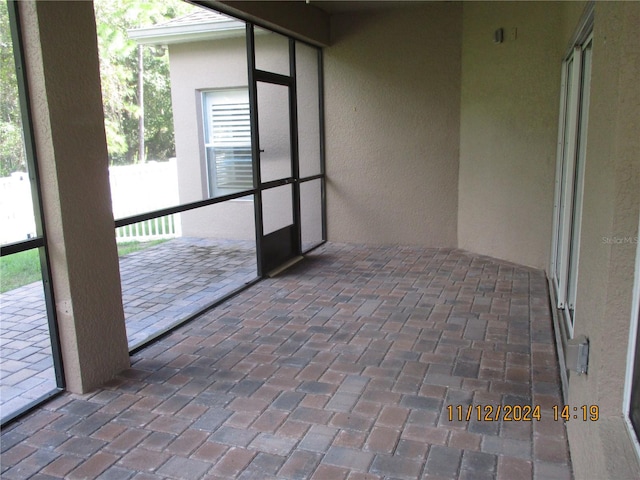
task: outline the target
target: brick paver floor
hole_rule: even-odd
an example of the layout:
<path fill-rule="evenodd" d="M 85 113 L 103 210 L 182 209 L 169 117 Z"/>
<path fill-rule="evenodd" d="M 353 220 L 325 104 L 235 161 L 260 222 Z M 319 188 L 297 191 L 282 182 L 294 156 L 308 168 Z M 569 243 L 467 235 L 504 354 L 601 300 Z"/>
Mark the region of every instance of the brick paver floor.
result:
<path fill-rule="evenodd" d="M 42 282 L 40 281 L 0 294 L 0 415 L 4 418 L 8 412 L 13 412 L 46 394 L 56 387 L 55 374 L 52 367 L 51 344 L 47 323 Z"/>
<path fill-rule="evenodd" d="M 545 273 L 456 250 L 328 244 L 310 254 L 307 259 L 274 279 L 266 279 L 132 356 L 132 367 L 97 391 L 84 395 L 64 394 L 2 431 L 2 478 L 240 479 L 571 479 L 571 468 L 564 423 L 552 419 L 552 409 L 561 399 Z M 520 415 L 532 406 L 540 406 L 539 417 L 526 422 Z M 503 412 L 510 410 L 515 420 L 505 421 Z"/>
<path fill-rule="evenodd" d="M 155 334 L 194 314 L 216 300 L 256 278 L 255 242 L 188 238 L 178 238 L 119 258 L 128 343 L 131 350 Z M 0 295 L 1 308 L 0 327 L 0 414 L 5 417 L 56 388 L 42 284 L 38 281 Z"/>

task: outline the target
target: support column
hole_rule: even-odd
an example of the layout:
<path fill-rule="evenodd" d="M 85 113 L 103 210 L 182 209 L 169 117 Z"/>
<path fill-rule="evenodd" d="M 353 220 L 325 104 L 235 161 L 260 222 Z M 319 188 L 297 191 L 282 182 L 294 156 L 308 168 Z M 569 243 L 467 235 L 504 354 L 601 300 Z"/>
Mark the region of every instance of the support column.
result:
<path fill-rule="evenodd" d="M 129 366 L 129 361 L 110 193 L 106 139 L 104 127 L 95 21 L 92 1 L 23 1 L 19 3 L 37 158 L 40 174 L 51 267 L 67 389 L 76 393 L 88 392 Z"/>

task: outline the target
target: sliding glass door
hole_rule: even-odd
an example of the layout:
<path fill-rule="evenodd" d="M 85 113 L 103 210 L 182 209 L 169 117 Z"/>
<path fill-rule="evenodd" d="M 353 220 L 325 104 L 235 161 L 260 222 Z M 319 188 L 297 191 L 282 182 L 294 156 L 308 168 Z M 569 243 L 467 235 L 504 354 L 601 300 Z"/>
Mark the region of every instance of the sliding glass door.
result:
<path fill-rule="evenodd" d="M 576 301 L 580 246 L 580 236 L 585 163 L 592 51 L 592 36 L 588 35 L 584 41 L 574 47 L 563 63 L 562 80 L 562 95 L 558 147 L 558 158 L 556 174 L 556 197 L 554 209 L 554 232 L 551 273 L 556 291 L 557 307 L 563 312 L 565 328 L 569 337 L 573 335 Z"/>

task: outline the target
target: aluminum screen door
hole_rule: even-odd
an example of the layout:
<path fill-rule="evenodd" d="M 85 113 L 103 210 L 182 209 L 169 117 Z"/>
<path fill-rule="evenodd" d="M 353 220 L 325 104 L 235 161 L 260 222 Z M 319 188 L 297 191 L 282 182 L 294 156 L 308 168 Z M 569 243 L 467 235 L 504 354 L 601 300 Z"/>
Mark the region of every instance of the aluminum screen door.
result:
<path fill-rule="evenodd" d="M 256 194 L 257 201 L 256 216 L 258 228 L 259 275 L 263 276 L 299 257 L 301 253 L 300 238 L 300 218 L 297 147 L 297 121 L 295 95 L 295 45 L 293 41 L 276 33 L 249 25 L 250 45 L 249 60 L 252 64 L 250 69 L 252 76 L 251 100 L 253 107 L 252 111 L 253 153 L 256 160 L 254 172 L 255 182 L 258 187 Z"/>

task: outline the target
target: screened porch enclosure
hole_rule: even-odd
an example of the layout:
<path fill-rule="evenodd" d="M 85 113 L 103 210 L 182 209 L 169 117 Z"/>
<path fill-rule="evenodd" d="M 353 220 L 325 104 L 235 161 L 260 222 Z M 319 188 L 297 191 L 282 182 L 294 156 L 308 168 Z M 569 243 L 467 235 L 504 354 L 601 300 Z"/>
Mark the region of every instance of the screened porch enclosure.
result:
<path fill-rule="evenodd" d="M 293 256 L 299 256 L 324 242 L 324 169 L 321 154 L 321 53 L 318 49 L 259 28 L 257 48 L 252 48 L 254 26 L 197 6 L 190 12 L 156 27 L 162 31 L 176 23 L 188 29 L 199 28 L 203 35 L 185 42 L 166 42 L 153 33 L 156 44 L 145 44 L 144 35 L 156 26 L 127 29 L 140 58 L 172 56 L 162 84 L 167 85 L 164 93 L 174 104 L 170 128 L 176 144 L 163 156 L 150 138 L 145 138 L 137 162 L 124 165 L 112 151 L 109 173 L 128 350 L 133 352 L 256 282 L 271 269 Z M 2 294 L 2 403 L 2 423 L 6 423 L 58 388 L 54 371 L 42 281 L 20 285 Z M 256 95 L 257 84 L 250 81 L 258 70 L 254 65 L 278 69 L 287 86 L 285 96 Z M 270 259 L 261 234 L 287 226 L 295 249 L 275 259 Z M 162 74 L 163 70 L 153 71 L 146 64 L 139 76 L 138 97 L 153 100 L 154 91 L 145 82 Z M 202 75 L 191 66 L 194 58 L 185 58 L 182 49 L 200 56 L 211 67 Z M 142 121 L 148 135 L 156 119 L 151 106 Z M 260 181 L 270 171 L 280 171 L 284 165 L 289 169 L 286 177 Z M 279 182 L 286 186 L 288 195 L 271 196 Z M 109 56 L 109 44 L 99 44 L 101 56 Z M 258 132 L 268 153 L 257 147 Z M 282 145 L 286 147 L 279 152 L 266 145 Z M 295 115 L 299 102 L 306 112 Z M 110 80 L 104 71 L 103 88 Z M 96 15 L 102 15 L 98 0 Z M 143 38 L 135 37 L 142 30 Z"/>

